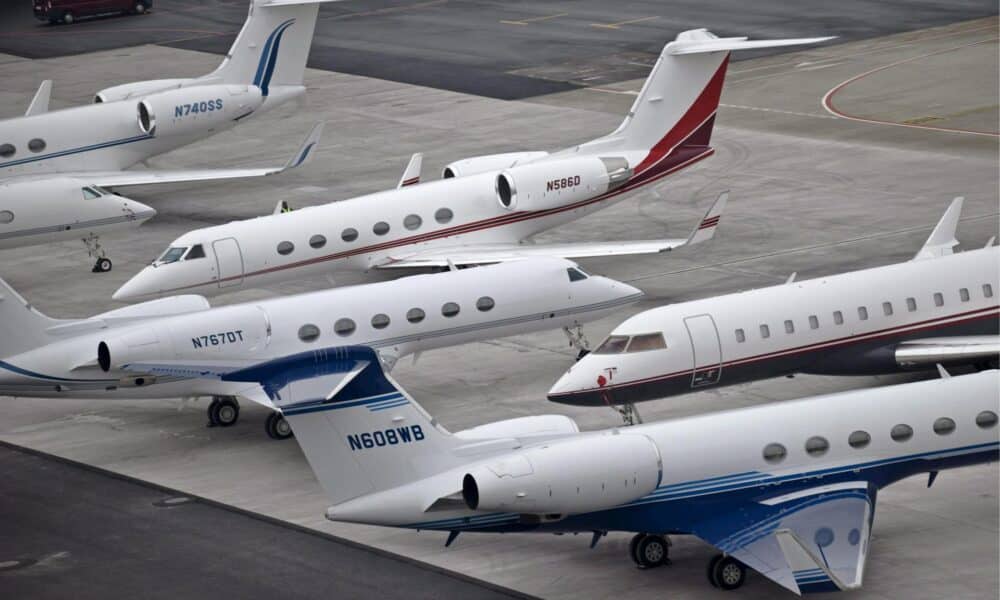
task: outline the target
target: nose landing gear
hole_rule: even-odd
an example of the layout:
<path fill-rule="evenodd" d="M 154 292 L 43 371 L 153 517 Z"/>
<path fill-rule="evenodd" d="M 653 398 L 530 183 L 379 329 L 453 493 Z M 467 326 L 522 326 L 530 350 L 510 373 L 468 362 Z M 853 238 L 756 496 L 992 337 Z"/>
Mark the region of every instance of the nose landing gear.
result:
<path fill-rule="evenodd" d="M 97 273 L 111 271 L 112 267 L 112 261 L 106 255 L 106 253 L 99 241 L 99 237 L 91 233 L 86 237 L 81 239 L 88 249 L 88 256 L 92 257 L 96 257 L 96 261 L 91 271 Z"/>
<path fill-rule="evenodd" d="M 590 353 L 590 345 L 583 332 L 581 323 L 575 323 L 572 329 L 568 326 L 563 327 L 563 330 L 569 340 L 570 346 L 578 351 L 576 359 L 578 361 Z"/>

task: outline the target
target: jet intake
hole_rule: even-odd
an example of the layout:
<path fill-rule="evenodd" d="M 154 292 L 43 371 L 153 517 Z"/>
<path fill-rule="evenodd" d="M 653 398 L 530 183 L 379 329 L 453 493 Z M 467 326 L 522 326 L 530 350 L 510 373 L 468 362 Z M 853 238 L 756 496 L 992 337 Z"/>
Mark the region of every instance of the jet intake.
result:
<path fill-rule="evenodd" d="M 105 372 L 121 370 L 123 366 L 135 361 L 169 357 L 167 344 L 162 343 L 155 331 L 149 327 L 139 327 L 116 337 L 99 342 L 97 352 L 99 367 Z"/>
<path fill-rule="evenodd" d="M 649 437 L 639 434 L 615 433 L 578 437 L 533 447 L 482 463 L 464 475 L 462 483 L 462 498 L 468 508 L 473 510 L 515 512 L 530 514 L 574 514 L 607 509 L 642 498 L 657 488 L 662 478 L 662 462 L 658 448 Z"/>
<path fill-rule="evenodd" d="M 543 162 L 512 167 L 497 175 L 495 187 L 498 202 L 505 209 L 534 211 L 555 208 L 596 197 L 623 185 L 633 175 L 626 159 L 619 157 L 577 157 L 557 161 L 549 160 Z"/>
<path fill-rule="evenodd" d="M 137 117 L 139 129 L 147 135 L 167 136 L 211 132 L 231 124 L 257 110 L 263 103 L 262 91 L 254 86 L 223 85 L 181 88 L 148 95 L 137 103 Z"/>
<path fill-rule="evenodd" d="M 548 156 L 548 152 L 540 151 L 520 152 L 487 155 L 468 158 L 453 162 L 445 166 L 442 172 L 442 179 L 467 176 L 510 168 L 516 164 L 522 164 Z"/>

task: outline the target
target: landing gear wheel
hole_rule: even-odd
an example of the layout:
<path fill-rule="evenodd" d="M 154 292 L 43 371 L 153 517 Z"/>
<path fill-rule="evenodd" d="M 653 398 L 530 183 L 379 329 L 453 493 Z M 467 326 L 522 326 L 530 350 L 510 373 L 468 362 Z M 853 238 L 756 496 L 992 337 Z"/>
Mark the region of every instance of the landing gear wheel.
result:
<path fill-rule="evenodd" d="M 140 15 L 146 12 L 146 7 L 145 3 L 141 2 L 136 2 L 133 11 L 136 14 Z"/>
<path fill-rule="evenodd" d="M 629 545 L 629 556 L 637 566 L 642 566 L 638 553 L 638 546 L 642 539 L 646 537 L 647 534 L 643 533 L 639 533 L 631 538 Z"/>
<path fill-rule="evenodd" d="M 637 542 L 635 554 L 640 567 L 645 569 L 658 567 L 664 565 L 669 564 L 669 543 L 665 537 L 657 535 L 646 535 Z"/>
<path fill-rule="evenodd" d="M 239 405 L 236 399 L 232 397 L 214 397 L 208 408 L 209 426 L 229 427 L 233 425 L 238 421 L 239 415 Z"/>
<path fill-rule="evenodd" d="M 746 576 L 746 567 L 739 561 L 730 556 L 726 556 L 718 555 L 709 564 L 708 573 L 710 582 L 716 587 L 727 591 L 734 590 L 740 587 L 744 584 Z"/>
<path fill-rule="evenodd" d="M 98 273 L 103 272 L 107 272 L 111 271 L 113 265 L 111 260 L 105 257 L 102 257 L 97 259 L 93 268 L 92 272 Z"/>
<path fill-rule="evenodd" d="M 72 13 L 71 12 L 67 12 L 63 14 L 62 18 L 62 22 L 68 25 L 73 23 L 74 21 L 74 17 Z"/>
<path fill-rule="evenodd" d="M 291 438 L 294 434 L 290 426 L 282 414 L 273 411 L 267 418 L 265 425 L 266 432 L 270 438 L 277 440 L 283 440 Z"/>

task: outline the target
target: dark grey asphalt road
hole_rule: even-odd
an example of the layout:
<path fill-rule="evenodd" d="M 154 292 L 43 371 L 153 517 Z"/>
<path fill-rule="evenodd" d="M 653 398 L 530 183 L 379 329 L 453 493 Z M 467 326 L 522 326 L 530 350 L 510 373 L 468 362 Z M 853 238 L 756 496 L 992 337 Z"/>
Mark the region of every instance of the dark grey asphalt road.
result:
<path fill-rule="evenodd" d="M 642 77 L 663 44 L 682 30 L 704 26 L 721 35 L 748 35 L 761 38 L 836 35 L 845 42 L 998 14 L 995 0 L 754 0 L 619 0 L 505 0 L 349 0 L 322 6 L 310 63 L 318 68 L 500 98 L 518 98 Z M 28 0 L 0 1 L 0 51 L 37 59 L 149 43 L 220 53 L 228 48 L 246 14 L 248 0 L 156 0 L 154 13 L 146 16 L 105 18 L 64 26 L 51 26 L 34 21 Z M 753 58 L 754 53 L 740 53 L 739 59 Z"/>
<path fill-rule="evenodd" d="M 45 456 L 19 451 L 0 443 L 0 471 L 4 476 L 0 491 L 0 599 L 73 598 L 77 600 L 118 598 L 179 599 L 212 598 L 256 599 L 339 598 L 415 599 L 428 598 L 496 599 L 525 597 L 415 563 L 411 560 L 377 552 L 200 501 L 176 502 L 182 494 L 122 479 Z"/>

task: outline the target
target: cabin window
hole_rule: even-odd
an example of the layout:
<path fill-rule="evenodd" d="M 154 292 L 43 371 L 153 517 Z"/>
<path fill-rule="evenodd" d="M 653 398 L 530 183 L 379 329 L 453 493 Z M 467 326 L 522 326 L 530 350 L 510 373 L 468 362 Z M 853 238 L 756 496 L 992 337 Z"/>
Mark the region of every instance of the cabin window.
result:
<path fill-rule="evenodd" d="M 373 227 L 373 234 L 380 236 L 387 234 L 389 232 L 390 228 L 389 224 L 385 222 L 377 222 Z"/>
<path fill-rule="evenodd" d="M 735 329 L 735 337 L 738 343 L 744 343 L 746 339 L 745 333 L 742 328 Z"/>
<path fill-rule="evenodd" d="M 425 312 L 419 308 L 412 308 L 407 312 L 406 317 L 407 321 L 414 324 L 418 323 L 424 320 L 425 316 Z"/>
<path fill-rule="evenodd" d="M 422 223 L 422 219 L 419 215 L 415 214 L 410 214 L 404 218 L 403 225 L 408 230 L 415 230 L 419 228 Z"/>
<path fill-rule="evenodd" d="M 294 250 L 294 246 L 291 242 L 287 241 L 283 241 L 278 244 L 277 249 L 278 254 L 283 255 L 287 255 L 291 254 Z"/>
<path fill-rule="evenodd" d="M 577 268 L 568 268 L 567 271 L 570 282 L 582 281 L 588 278 L 588 277 L 584 272 Z"/>
<path fill-rule="evenodd" d="M 814 329 L 814 330 L 819 328 L 819 324 L 818 317 L 815 315 L 810 315 L 808 318 L 810 329 Z"/>
<path fill-rule="evenodd" d="M 371 320 L 371 324 L 373 328 L 381 330 L 387 327 L 390 323 L 390 319 L 387 315 L 379 313 L 373 316 Z"/>
<path fill-rule="evenodd" d="M 453 302 L 448 302 L 442 305 L 441 311 L 442 315 L 449 318 L 458 315 L 460 311 L 460 308 L 458 304 Z"/>
<path fill-rule="evenodd" d="M 13 156 L 16 152 L 15 148 L 12 144 L 7 143 L 0 145 L 0 157 L 7 158 Z"/>
<path fill-rule="evenodd" d="M 46 147 L 46 143 L 43 139 L 39 138 L 34 138 L 29 141 L 27 145 L 30 151 L 36 153 L 43 151 Z"/>
<path fill-rule="evenodd" d="M 785 320 L 784 323 L 784 327 L 787 334 L 791 334 L 794 333 L 795 329 L 794 328 L 794 324 L 792 320 Z"/>
<path fill-rule="evenodd" d="M 487 312 L 493 309 L 495 305 L 495 301 L 491 297 L 487 296 L 483 296 L 478 299 L 476 303 L 477 309 L 482 312 Z"/>
<path fill-rule="evenodd" d="M 909 425 L 903 424 L 897 424 L 891 429 L 890 436 L 895 442 L 904 442 L 913 437 L 913 429 Z"/>
<path fill-rule="evenodd" d="M 658 333 L 643 334 L 632 336 L 632 337 L 627 349 L 628 353 L 640 352 L 645 351 L 666 349 L 666 344 L 662 334 Z"/>
<path fill-rule="evenodd" d="M 769 338 L 770 336 L 769 326 L 765 324 L 761 324 L 759 328 L 761 337 L 765 339 Z"/>
<path fill-rule="evenodd" d="M 312 342 L 319 338 L 320 334 L 320 330 L 315 324 L 305 324 L 300 327 L 298 331 L 298 336 L 301 341 L 308 343 Z"/>
<path fill-rule="evenodd" d="M 310 237 L 309 242 L 309 246 L 314 249 L 319 249 L 325 246 L 327 242 L 326 238 L 322 235 L 317 234 Z"/>
<path fill-rule="evenodd" d="M 907 310 L 910 312 L 913 312 L 917 310 L 917 304 L 915 298 L 910 297 L 906 299 Z"/>
<path fill-rule="evenodd" d="M 615 354 L 623 352 L 625 349 L 629 340 L 629 336 L 615 335 L 611 335 L 594 350 L 594 354 Z"/>
<path fill-rule="evenodd" d="M 868 319 L 868 312 L 867 307 L 862 306 L 857 308 L 858 316 L 859 320 L 864 321 Z"/>
<path fill-rule="evenodd" d="M 435 213 L 435 220 L 440 224 L 445 224 L 449 222 L 453 219 L 453 210 L 446 208 L 439 208 Z"/>
<path fill-rule="evenodd" d="M 353 228 L 347 228 L 342 231 L 341 237 L 343 241 L 348 242 L 352 242 L 356 240 L 359 235 L 357 230 Z"/>
<path fill-rule="evenodd" d="M 944 304 L 943 294 L 939 292 L 938 293 L 934 293 L 933 297 L 935 306 L 940 307 L 942 307 Z"/>
<path fill-rule="evenodd" d="M 170 247 L 158 260 L 159 263 L 171 263 L 180 260 L 188 248 L 186 247 Z"/>
<path fill-rule="evenodd" d="M 871 438 L 870 434 L 862 430 L 856 430 L 849 435 L 848 443 L 852 448 L 859 449 L 863 448 L 869 445 Z"/>
<path fill-rule="evenodd" d="M 843 315 L 841 311 L 834 311 L 833 314 L 834 323 L 837 325 L 841 325 L 845 322 L 844 321 Z"/>
<path fill-rule="evenodd" d="M 991 284 L 986 283 L 988 284 L 983 284 L 982 288 L 984 297 L 989 298 L 993 296 L 993 292 Z"/>
<path fill-rule="evenodd" d="M 978 414 L 975 420 L 976 424 L 981 428 L 986 429 L 996 426 L 998 418 L 997 414 L 992 411 L 983 411 Z"/>
<path fill-rule="evenodd" d="M 893 316 L 893 308 L 891 302 L 883 302 L 882 305 L 883 312 L 885 316 Z"/>
<path fill-rule="evenodd" d="M 969 291 L 967 288 L 961 288 L 959 291 L 960 300 L 963 302 L 967 302 L 970 300 L 970 296 Z"/>
<path fill-rule="evenodd" d="M 821 456 L 827 452 L 829 448 L 829 442 L 824 438 L 820 436 L 813 436 L 808 439 L 805 444 L 805 451 L 811 456 L 817 457 Z"/>
<path fill-rule="evenodd" d="M 185 261 L 197 259 L 206 257 L 202 244 L 197 244 L 193 245 L 184 258 Z"/>
<path fill-rule="evenodd" d="M 0 211 L 0 224 L 9 224 L 14 220 L 15 216 L 13 212 L 8 210 Z"/>
<path fill-rule="evenodd" d="M 787 455 L 787 451 L 785 447 L 778 443 L 769 443 L 763 450 L 762 455 L 765 461 L 773 464 L 781 462 Z"/>
<path fill-rule="evenodd" d="M 939 435 L 947 435 L 953 432 L 956 428 L 956 422 L 952 419 L 947 417 L 943 417 L 936 420 L 933 425 L 933 431 Z"/>
<path fill-rule="evenodd" d="M 348 336 L 354 332 L 356 328 L 356 325 L 354 321 L 348 318 L 341 318 L 334 323 L 334 331 L 337 335 L 344 336 Z"/>

